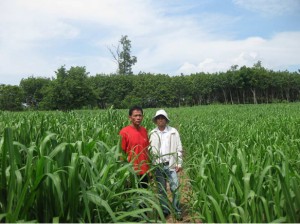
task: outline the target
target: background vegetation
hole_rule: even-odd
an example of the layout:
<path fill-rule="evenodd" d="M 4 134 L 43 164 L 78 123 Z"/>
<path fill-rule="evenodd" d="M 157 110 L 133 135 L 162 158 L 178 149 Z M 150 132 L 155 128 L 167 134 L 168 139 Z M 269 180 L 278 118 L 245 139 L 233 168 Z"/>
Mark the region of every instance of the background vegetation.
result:
<path fill-rule="evenodd" d="M 0 112 L 0 222 L 129 222 L 136 221 L 155 222 L 164 219 L 158 204 L 154 186 L 148 190 L 139 190 L 136 185 L 137 180 L 130 164 L 120 160 L 122 153 L 119 146 L 119 130 L 128 124 L 127 110 L 111 109 L 105 110 L 85 110 L 65 112 L 51 111 Z M 300 130 L 299 103 L 280 103 L 282 104 L 244 105 L 218 105 L 172 108 L 167 109 L 171 120 L 170 124 L 179 130 L 184 147 L 184 170 L 187 180 L 183 186 L 182 197 L 186 199 L 190 219 L 185 221 L 192 222 L 196 220 L 204 222 L 241 223 L 300 222 L 300 153 Z M 144 126 L 149 130 L 155 127 L 151 119 L 156 109 L 145 109 Z"/>
<path fill-rule="evenodd" d="M 254 104 L 284 102 L 292 102 L 299 101 L 300 97 L 300 72 L 276 71 L 268 70 L 263 67 L 259 61 L 252 67 L 248 67 L 244 66 L 240 68 L 234 66 L 226 72 L 214 73 L 215 74 L 199 73 L 189 75 L 171 76 L 160 74 L 141 73 L 134 75 L 130 73 L 122 74 L 109 74 L 111 75 L 99 74 L 94 76 L 90 76 L 85 67 L 72 67 L 68 70 L 63 66 L 56 71 L 56 77 L 51 79 L 40 77 L 31 77 L 22 79 L 19 86 L 0 85 L 0 110 L 21 110 L 25 107 L 34 110 L 65 110 L 95 108 L 108 108 L 112 106 L 115 108 L 127 108 L 134 104 L 139 104 L 145 108 L 166 107 L 194 106 L 212 104 Z"/>

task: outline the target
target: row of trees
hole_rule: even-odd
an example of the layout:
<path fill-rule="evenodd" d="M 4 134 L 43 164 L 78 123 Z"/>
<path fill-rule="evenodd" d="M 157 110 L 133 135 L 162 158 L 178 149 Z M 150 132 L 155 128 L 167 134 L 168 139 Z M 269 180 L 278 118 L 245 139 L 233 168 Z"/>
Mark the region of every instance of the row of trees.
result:
<path fill-rule="evenodd" d="M 19 86 L 0 85 L 0 110 L 21 110 L 25 107 L 33 109 L 46 110 L 67 110 L 87 108 L 106 108 L 112 106 L 116 108 L 127 108 L 131 105 L 138 104 L 144 107 L 167 107 L 190 106 L 215 103 L 230 104 L 236 104 L 286 102 L 300 101 L 300 72 L 276 71 L 268 70 L 261 66 L 260 60 L 252 67 L 244 67 L 233 66 L 226 72 L 210 74 L 204 73 L 199 73 L 183 76 L 171 76 L 160 74 L 140 73 L 136 75 L 131 74 L 125 75 L 113 74 L 107 75 L 103 74 L 99 74 L 95 76 L 90 76 L 85 67 L 72 67 L 68 70 L 63 66 L 56 71 L 56 77 L 51 79 L 40 77 L 31 77 L 21 80 Z"/>

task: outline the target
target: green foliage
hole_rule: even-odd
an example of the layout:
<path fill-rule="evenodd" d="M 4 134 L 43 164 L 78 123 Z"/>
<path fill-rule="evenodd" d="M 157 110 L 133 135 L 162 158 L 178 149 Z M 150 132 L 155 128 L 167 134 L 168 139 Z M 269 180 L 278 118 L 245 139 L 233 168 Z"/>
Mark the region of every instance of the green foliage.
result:
<path fill-rule="evenodd" d="M 260 60 L 252 67 L 244 67 L 233 66 L 226 72 L 209 74 L 205 73 L 197 73 L 189 75 L 171 76 L 163 74 L 140 73 L 136 75 L 129 73 L 127 75 L 121 74 L 113 74 L 109 75 L 101 74 L 89 77 L 85 67 L 72 67 L 68 70 L 63 66 L 56 71 L 56 79 L 51 80 L 47 79 L 30 77 L 21 81 L 20 86 L 25 95 L 20 102 L 27 103 L 32 109 L 47 110 L 64 110 L 98 108 L 104 109 L 112 106 L 115 108 L 127 108 L 134 104 L 139 104 L 146 108 L 169 107 L 192 106 L 212 104 L 254 104 L 284 102 L 296 102 L 300 100 L 300 76 L 299 72 L 277 71 L 268 70 L 262 67 Z M 1 86 L 3 94 L 0 97 L 4 105 L 10 104 L 3 99 L 7 99 L 14 104 L 19 101 L 18 94 L 12 94 L 5 92 L 5 85 Z M 10 110 L 18 110 L 18 107 L 8 106 L 4 106 Z"/>
<path fill-rule="evenodd" d="M 32 76 L 26 79 L 22 79 L 20 83 L 20 86 L 24 93 L 24 102 L 30 107 L 37 108 L 39 107 L 39 103 L 42 101 L 45 96 L 44 92 L 43 92 L 49 84 L 50 84 L 51 80 L 47 78 L 38 77 L 36 78 Z"/>
<path fill-rule="evenodd" d="M 0 214 L 0 222 L 64 222 L 87 222 L 91 223 L 132 222 L 138 220 L 142 222 L 155 222 L 156 218 L 164 219 L 155 194 L 151 191 L 138 189 L 138 179 L 131 164 L 126 162 L 126 159 L 120 160 L 123 155 L 119 142 L 118 132 L 126 120 L 126 115 L 111 109 L 106 111 L 54 112 L 36 112 L 16 113 L 2 112 L 0 122 Z"/>
<path fill-rule="evenodd" d="M 221 105 L 193 108 L 181 108 L 169 113 L 178 116 L 177 122 L 185 148 L 185 169 L 188 173 L 193 191 L 193 198 L 191 202 L 192 210 L 197 212 L 203 222 L 255 223 L 284 222 L 294 223 L 300 221 L 299 193 L 300 181 L 299 172 L 300 168 L 299 145 L 300 132 L 298 126 L 300 122 L 299 115 L 299 104 L 246 105 L 226 106 Z M 188 117 L 182 121 L 182 117 Z"/>
<path fill-rule="evenodd" d="M 86 110 L 66 112 L 57 111 L 40 112 L 15 112 L 0 111 L 0 222 L 135 222 L 151 222 L 164 221 L 154 190 L 145 190 L 137 189 L 137 179 L 130 163 L 118 159 L 124 156 L 119 146 L 119 130 L 128 124 L 127 110 Z M 188 176 L 186 186 L 182 189 L 190 189 L 190 192 L 182 192 L 192 216 L 190 222 L 198 220 L 214 223 L 222 222 L 235 223 L 300 222 L 300 196 L 299 192 L 300 182 L 300 154 L 299 103 L 286 104 L 252 105 L 212 105 L 196 107 L 167 108 L 171 121 L 170 125 L 176 127 L 180 133 L 184 149 L 184 171 Z M 151 119 L 155 111 L 154 109 L 145 109 L 143 125 L 150 131 L 155 126 Z M 145 203 L 147 208 L 141 208 L 140 203 Z"/>
<path fill-rule="evenodd" d="M 118 73 L 126 75 L 127 74 L 132 74 L 132 66 L 137 62 L 137 58 L 135 56 L 131 56 L 131 42 L 128 38 L 127 35 L 121 37 L 120 42 L 122 49 L 120 53 L 119 62 Z"/>
<path fill-rule="evenodd" d="M 169 76 L 160 74 L 154 75 L 145 73 L 141 73 L 133 78 L 133 87 L 131 91 L 127 96 L 126 100 L 133 99 L 131 102 L 139 102 L 140 105 L 146 108 L 153 107 L 163 107 L 163 106 L 167 107 L 172 105 L 173 97 L 174 94 L 171 89 L 171 79 Z M 134 104 L 123 104 L 128 107 Z"/>
<path fill-rule="evenodd" d="M 88 83 L 88 74 L 86 71 L 85 67 L 72 67 L 68 70 L 63 66 L 57 70 L 56 74 L 57 78 L 52 81 L 50 85 L 46 87 L 45 92 L 45 97 L 41 103 L 41 107 L 44 109 L 54 109 L 65 110 L 80 109 L 87 106 L 93 106 L 95 101 L 95 94 L 93 90 Z"/>
<path fill-rule="evenodd" d="M 22 104 L 23 97 L 23 93 L 22 89 L 18 86 L 6 85 L 0 85 L 0 110 L 18 111 L 23 109 Z"/>
<path fill-rule="evenodd" d="M 109 76 L 101 75 L 96 75 L 95 77 L 91 77 L 89 82 L 91 87 L 95 90 L 95 92 L 97 99 L 97 106 L 101 108 L 107 108 L 113 105 L 115 109 L 116 108 L 123 108 L 127 106 L 123 104 L 123 101 L 126 97 L 132 90 L 134 87 L 134 82 L 133 84 L 134 77 L 133 75 L 129 75 L 125 76 L 121 75 L 113 75 Z"/>
<path fill-rule="evenodd" d="M 117 74 L 122 75 L 127 75 L 132 74 L 132 66 L 137 62 L 137 58 L 136 57 L 131 55 L 131 41 L 129 40 L 127 35 L 123 36 L 122 36 L 117 47 L 115 47 L 115 52 L 111 49 L 109 47 L 110 52 L 118 66 L 117 73 Z M 121 44 L 121 48 L 120 50 L 120 46 Z"/>

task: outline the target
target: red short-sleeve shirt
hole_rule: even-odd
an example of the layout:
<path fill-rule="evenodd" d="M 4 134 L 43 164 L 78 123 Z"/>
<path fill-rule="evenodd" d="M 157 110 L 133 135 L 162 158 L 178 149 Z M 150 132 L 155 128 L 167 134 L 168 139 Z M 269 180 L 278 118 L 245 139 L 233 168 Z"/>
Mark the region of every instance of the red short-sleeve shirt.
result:
<path fill-rule="evenodd" d="M 139 130 L 132 126 L 125 126 L 120 132 L 120 134 L 122 138 L 122 149 L 127 153 L 129 162 L 133 162 L 134 168 L 135 170 L 139 172 L 140 175 L 142 175 L 148 171 L 149 167 L 148 163 L 149 159 L 148 151 L 149 141 L 147 133 L 147 131 L 144 127 L 140 127 Z"/>

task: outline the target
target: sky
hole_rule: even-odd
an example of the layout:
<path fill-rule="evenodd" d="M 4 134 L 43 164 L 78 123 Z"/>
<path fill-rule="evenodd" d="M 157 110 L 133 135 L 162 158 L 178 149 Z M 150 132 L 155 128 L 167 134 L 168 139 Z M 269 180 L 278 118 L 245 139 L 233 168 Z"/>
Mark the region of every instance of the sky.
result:
<path fill-rule="evenodd" d="M 84 66 L 91 77 L 97 74 L 111 74 L 116 72 L 117 66 L 109 49 L 116 49 L 122 36 L 127 35 L 131 43 L 131 54 L 137 57 L 137 63 L 132 67 L 133 73 L 146 72 L 173 76 L 182 74 L 187 75 L 198 72 L 212 73 L 226 71 L 233 65 L 252 67 L 257 61 L 261 61 L 264 68 L 275 70 L 299 71 L 300 67 L 300 0 L 0 0 L 0 84 L 19 85 L 20 81 L 29 77 L 44 77 L 55 78 L 57 69 L 64 65 L 68 70 L 71 66 Z"/>

